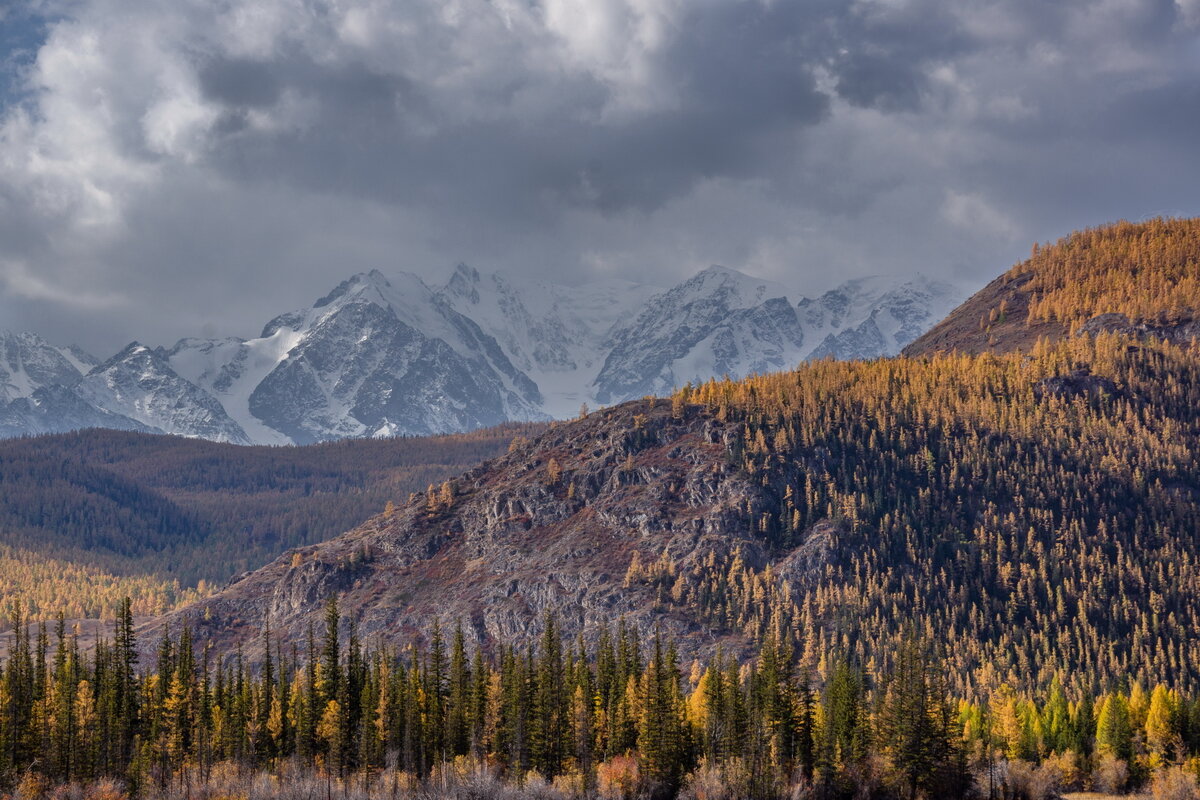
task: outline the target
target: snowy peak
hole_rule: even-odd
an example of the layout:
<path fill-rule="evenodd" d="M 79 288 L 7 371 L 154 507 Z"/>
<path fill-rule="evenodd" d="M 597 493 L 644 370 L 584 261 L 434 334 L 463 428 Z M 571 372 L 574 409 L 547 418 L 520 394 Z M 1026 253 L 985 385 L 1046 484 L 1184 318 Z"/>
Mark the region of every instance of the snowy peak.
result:
<path fill-rule="evenodd" d="M 348 300 L 356 298 L 362 298 L 365 294 L 367 300 L 386 304 L 382 297 L 382 292 L 391 287 L 383 274 L 377 270 L 367 272 L 355 274 L 335 287 L 330 293 L 316 301 L 312 306 L 313 310 L 325 308 L 343 299 Z"/>
<path fill-rule="evenodd" d="M 480 273 L 475 269 L 464 264 L 460 263 L 456 267 L 443 292 L 447 297 L 460 298 L 471 304 L 476 304 L 480 302 L 479 284 L 481 280 Z"/>
<path fill-rule="evenodd" d="M 500 273 L 484 274 L 460 264 L 439 294 L 442 301 L 463 316 L 472 319 L 486 335 L 497 343 L 511 364 L 534 382 L 542 398 L 540 407 L 551 417 L 565 417 L 575 414 L 583 402 L 595 402 L 588 388 L 606 356 L 605 341 L 613 326 L 635 315 L 657 289 L 619 280 L 598 281 L 569 287 L 542 281 L 518 278 Z"/>
<path fill-rule="evenodd" d="M 96 359 L 77 347 L 56 347 L 35 334 L 25 332 L 17 333 L 0 331 L 0 403 L 30 397 L 40 388 L 57 385 L 72 386 L 96 363 Z"/>
<path fill-rule="evenodd" d="M 76 389 L 84 374 L 98 363 L 95 358 L 76 346 L 58 347 L 31 333 L 0 332 L 0 436 L 13 436 L 61 432 L 91 427 L 103 427 L 132 430 L 145 430 L 136 421 L 95 408 L 77 395 Z"/>
<path fill-rule="evenodd" d="M 784 368 L 799 361 L 805 336 L 783 287 L 723 267 L 714 266 L 652 299 L 633 321 L 611 332 L 609 353 L 594 382 L 596 397 L 600 403 L 611 403 L 644 395 L 663 393 L 684 383 L 727 374 L 739 376 L 755 371 Z"/>
<path fill-rule="evenodd" d="M 612 331 L 610 352 L 594 383 L 597 400 L 606 404 L 645 395 L 662 393 L 687 383 L 725 375 L 736 378 L 758 372 L 785 369 L 807 359 L 831 356 L 842 358 L 869 358 L 893 355 L 955 306 L 963 294 L 956 287 L 919 276 L 907 281 L 881 277 L 860 278 L 846 282 L 814 299 L 801 297 L 794 307 L 787 298 L 796 294 L 782 286 L 721 267 L 711 267 L 653 299 L 632 323 Z"/>
<path fill-rule="evenodd" d="M 792 293 L 781 285 L 753 277 L 732 269 L 717 265 L 712 265 L 669 291 L 663 298 L 674 305 L 686 305 L 697 302 L 718 303 L 729 310 L 753 308 L 772 298 L 783 298 Z"/>
<path fill-rule="evenodd" d="M 808 358 L 862 359 L 895 354 L 942 318 L 961 301 L 964 293 L 954 285 L 919 275 L 905 282 L 881 277 L 856 279 L 824 294 L 816 300 L 806 299 L 797 304 L 801 317 L 819 342 Z"/>
<path fill-rule="evenodd" d="M 233 443 L 250 443 L 248 436 L 228 415 L 220 403 L 207 392 L 178 375 L 169 364 L 167 352 L 160 348 L 152 349 L 135 341 L 82 378 L 76 388 L 77 395 L 99 410 L 131 419 L 150 429 L 166 433 Z"/>

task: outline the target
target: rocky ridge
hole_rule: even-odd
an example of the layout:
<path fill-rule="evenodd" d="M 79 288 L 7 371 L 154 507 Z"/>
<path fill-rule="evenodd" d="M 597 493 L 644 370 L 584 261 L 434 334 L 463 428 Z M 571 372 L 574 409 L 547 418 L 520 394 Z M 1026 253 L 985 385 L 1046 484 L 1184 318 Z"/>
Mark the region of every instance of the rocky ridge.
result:
<path fill-rule="evenodd" d="M 625 576 L 634 555 L 648 563 L 665 553 L 681 570 L 712 554 L 722 558 L 738 550 L 747 563 L 762 566 L 769 560 L 765 540 L 755 534 L 753 520 L 770 501 L 771 489 L 739 472 L 726 458 L 741 426 L 722 422 L 698 407 L 687 407 L 677 419 L 669 402 L 634 401 L 572 422 L 556 424 L 530 442 L 517 442 L 507 455 L 472 470 L 448 484 L 453 497 L 419 494 L 390 514 L 379 515 L 334 540 L 288 553 L 228 586 L 222 593 L 146 627 L 143 639 L 151 642 L 162 628 L 188 625 L 199 639 L 211 641 L 226 654 L 240 644 L 251 657 L 261 649 L 261 632 L 267 627 L 286 638 L 297 639 L 318 620 L 328 597 L 337 596 L 343 613 L 356 621 L 360 635 L 397 642 L 426 634 L 431 619 L 462 620 L 472 638 L 485 642 L 538 630 L 546 611 L 554 611 L 567 634 L 591 638 L 619 617 L 648 633 L 657 625 L 692 642 L 698 648 L 742 646 L 683 610 L 665 612 L 653 589 L 626 585 Z M 815 527 L 792 554 L 771 554 L 792 580 L 800 580 L 837 550 L 838 526 L 826 523 Z"/>

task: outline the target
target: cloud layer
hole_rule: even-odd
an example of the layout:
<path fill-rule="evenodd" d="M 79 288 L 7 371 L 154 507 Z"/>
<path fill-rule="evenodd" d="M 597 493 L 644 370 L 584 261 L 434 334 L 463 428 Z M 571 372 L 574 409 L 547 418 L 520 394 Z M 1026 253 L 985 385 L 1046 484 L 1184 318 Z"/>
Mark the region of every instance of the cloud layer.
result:
<path fill-rule="evenodd" d="M 668 283 L 714 261 L 815 291 L 851 274 L 917 271 L 978 281 L 1004 268 L 1037 241 L 1114 218 L 1199 213 L 1200 1 L 884 0 L 211 0 L 45 0 L 6 14 L 0 135 L 0 325 L 79 341 L 103 353 L 135 335 L 162 342 L 207 329 L 251 333 L 262 318 L 313 299 L 353 270 L 415 271 L 435 279 L 456 262 L 572 281 L 614 275 Z"/>

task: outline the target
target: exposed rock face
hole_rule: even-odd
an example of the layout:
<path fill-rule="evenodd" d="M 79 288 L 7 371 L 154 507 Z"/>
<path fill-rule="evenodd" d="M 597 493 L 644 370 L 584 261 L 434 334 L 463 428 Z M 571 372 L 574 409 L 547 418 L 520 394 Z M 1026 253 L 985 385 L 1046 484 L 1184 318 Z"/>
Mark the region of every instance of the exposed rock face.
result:
<path fill-rule="evenodd" d="M 1122 313 L 1104 313 L 1091 318 L 1081 325 L 1078 331 L 1079 335 L 1096 335 L 1100 333 L 1115 333 L 1139 338 L 1148 337 L 1170 341 L 1179 344 L 1184 344 L 1200 339 L 1200 320 L 1190 319 L 1175 320 L 1170 322 L 1142 320 L 1132 322 Z"/>
<path fill-rule="evenodd" d="M 741 434 L 739 425 L 719 422 L 695 406 L 675 420 L 668 402 L 638 401 L 551 428 L 530 443 L 515 446 L 507 455 L 454 480 L 450 506 L 424 495 L 331 541 L 286 555 L 228 587 L 224 592 L 150 626 L 187 624 L 226 653 L 240 641 L 253 656 L 265 625 L 286 637 L 300 637 L 310 623 L 318 624 L 326 598 L 335 595 L 344 614 L 357 623 L 361 635 L 399 641 L 424 634 L 435 617 L 447 624 L 460 617 L 475 638 L 506 637 L 537 631 L 546 612 L 554 612 L 568 635 L 595 636 L 599 625 L 622 617 L 649 633 L 657 623 L 701 648 L 714 645 L 721 634 L 679 609 L 664 614 L 650 589 L 625 586 L 625 575 L 635 551 L 648 563 L 664 552 L 682 569 L 715 552 L 720 558 L 739 548 L 748 564 L 766 563 L 765 542 L 752 525 L 777 491 L 738 472 L 728 461 L 728 444 Z M 820 572 L 820 565 L 835 555 L 830 530 L 821 529 L 807 537 L 795 557 L 796 581 Z"/>
<path fill-rule="evenodd" d="M 1092 400 L 1099 400 L 1117 394 L 1117 387 L 1111 379 L 1104 377 L 1091 375 L 1089 369 L 1075 369 L 1069 375 L 1046 378 L 1038 382 L 1034 388 L 1035 396 L 1039 399 L 1050 396 L 1065 398 L 1078 397 L 1082 396 Z"/>

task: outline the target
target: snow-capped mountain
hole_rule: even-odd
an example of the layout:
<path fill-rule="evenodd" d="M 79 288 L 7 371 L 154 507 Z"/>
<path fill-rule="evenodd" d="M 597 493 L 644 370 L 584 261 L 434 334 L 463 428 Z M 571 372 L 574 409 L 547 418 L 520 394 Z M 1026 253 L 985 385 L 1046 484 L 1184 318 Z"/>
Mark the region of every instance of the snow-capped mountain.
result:
<path fill-rule="evenodd" d="M 919 276 L 911 280 L 872 278 L 850 281 L 811 300 L 783 286 L 714 266 L 667 290 L 617 279 L 570 287 L 478 271 L 460 264 L 443 287 L 432 288 L 415 275 L 400 273 L 389 279 L 376 271 L 352 276 L 311 306 L 277 316 L 254 338 L 182 339 L 168 350 L 134 343 L 101 365 L 78 349 L 54 347 L 30 334 L 5 335 L 0 342 L 0 436 L 98 426 L 165 432 L 239 443 L 296 444 L 359 436 L 414 435 L 458 431 L 505 422 L 574 416 L 581 404 L 610 404 L 721 375 L 737 376 L 788 368 L 809 357 L 867 358 L 894 354 L 947 313 L 964 294 L 955 287 Z"/>
<path fill-rule="evenodd" d="M 95 358 L 76 347 L 55 347 L 34 333 L 13 333 L 0 330 L 0 404 L 20 398 L 29 398 L 40 388 L 57 385 L 72 386 L 89 370 L 99 362 Z"/>
<path fill-rule="evenodd" d="M 606 341 L 608 355 L 593 384 L 597 400 L 605 404 L 650 394 L 659 394 L 695 380 L 728 374 L 733 377 L 794 365 L 801 360 L 804 335 L 784 287 L 749 277 L 736 271 L 714 266 L 653 299 L 635 318 L 611 331 Z"/>
<path fill-rule="evenodd" d="M 98 363 L 94 357 L 76 347 L 56 347 L 33 333 L 15 333 L 0 331 L 0 437 L 59 432 L 88 427 L 104 427 L 135 430 L 145 429 L 138 422 L 96 408 L 78 396 L 75 389 L 85 374 Z"/>
<path fill-rule="evenodd" d="M 465 430 L 515 419 L 540 419 L 542 399 L 536 384 L 512 363 L 495 340 L 416 277 L 402 274 L 394 283 L 376 271 L 351 277 L 309 308 L 284 314 L 269 322 L 257 340 L 183 340 L 170 350 L 170 362 L 179 372 L 223 401 L 232 417 L 260 441 L 305 443 L 352 436 L 438 433 Z"/>
<path fill-rule="evenodd" d="M 107 361 L 88 372 L 75 387 L 75 393 L 96 409 L 133 420 L 153 431 L 248 445 L 251 441 L 242 428 L 229 417 L 221 403 L 203 389 L 178 375 L 171 367 L 165 351 L 133 342 Z"/>
<path fill-rule="evenodd" d="M 736 377 L 788 368 L 803 360 L 831 356 L 845 360 L 893 355 L 949 312 L 961 300 L 962 292 L 952 285 L 919 276 L 904 283 L 893 278 L 867 278 L 849 281 L 817 298 L 802 298 L 794 306 L 788 298 L 796 295 L 784 287 L 720 267 L 712 267 L 655 298 L 632 321 L 611 331 L 607 358 L 593 385 L 598 402 L 608 403 L 648 394 L 660 394 L 687 383 L 725 375 Z"/>
<path fill-rule="evenodd" d="M 583 403 L 597 401 L 590 385 L 604 363 L 608 351 L 606 339 L 612 329 L 642 308 L 661 289 L 616 279 L 570 287 L 494 274 L 484 275 L 466 265 L 459 265 L 440 294 L 451 307 L 473 320 L 500 345 L 509 360 L 538 386 L 543 397 L 542 410 L 551 417 L 562 418 L 575 414 Z"/>
<path fill-rule="evenodd" d="M 806 354 L 807 358 L 859 359 L 895 354 L 947 315 L 964 297 L 955 286 L 919 275 L 906 282 L 898 283 L 893 279 L 875 277 L 852 280 L 814 300 L 803 299 L 798 305 L 801 322 L 810 333 L 810 341 L 817 346 Z"/>

